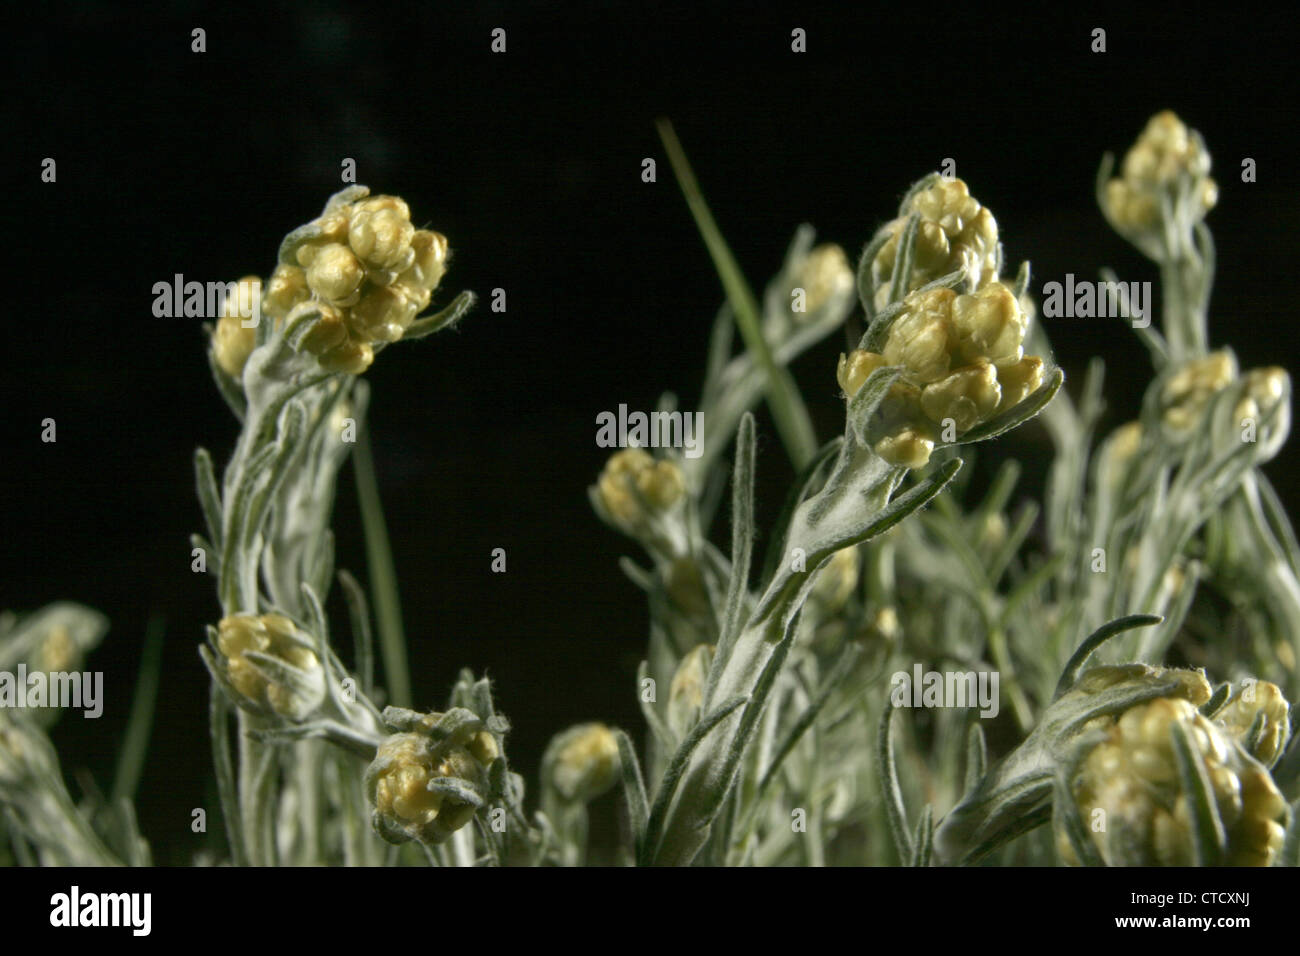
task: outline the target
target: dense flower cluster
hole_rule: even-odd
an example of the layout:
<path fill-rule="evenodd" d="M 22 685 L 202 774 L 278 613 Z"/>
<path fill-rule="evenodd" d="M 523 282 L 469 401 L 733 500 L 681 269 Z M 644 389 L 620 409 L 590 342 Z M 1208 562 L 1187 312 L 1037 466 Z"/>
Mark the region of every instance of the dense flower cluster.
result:
<path fill-rule="evenodd" d="M 1191 209 L 1194 220 L 1202 218 L 1217 203 L 1218 191 L 1215 182 L 1209 176 L 1210 158 L 1198 134 L 1189 130 L 1173 112 L 1166 110 L 1153 117 L 1123 161 L 1122 176 L 1107 181 L 1103 197 L 1103 208 L 1115 229 L 1124 234 L 1148 232 L 1155 228 L 1160 216 L 1162 191 L 1177 186 L 1180 180 L 1188 180 L 1193 190 Z"/>
<path fill-rule="evenodd" d="M 903 309 L 891 326 L 881 354 L 860 349 L 840 358 L 837 375 L 840 386 L 851 399 L 875 370 L 887 366 L 903 366 L 904 372 L 881 405 L 881 434 L 874 447 L 879 455 L 892 464 L 918 469 L 927 463 L 938 439 L 949 440 L 1018 404 L 1043 385 L 1045 364 L 1037 357 L 1024 355 L 1023 344 L 1029 321 L 1012 291 L 1000 282 L 993 282 L 969 295 L 942 288 L 909 294 L 903 301 Z M 944 425 L 950 423 L 955 435 L 944 438 Z"/>
<path fill-rule="evenodd" d="M 971 196 L 967 184 L 962 180 L 937 177 L 932 185 L 914 194 L 903 206 L 898 217 L 883 228 L 891 235 L 875 256 L 871 266 L 876 290 L 876 308 L 883 308 L 888 302 L 958 269 L 963 269 L 976 289 L 996 279 L 998 267 L 998 226 L 991 212 Z M 908 288 L 893 296 L 890 282 L 905 224 L 913 213 L 919 216 L 914 262 Z"/>
<path fill-rule="evenodd" d="M 1243 752 L 1231 730 L 1202 716 L 1197 709 L 1211 697 L 1210 686 L 1200 672 L 1164 670 L 1160 678 L 1178 677 L 1181 683 L 1174 693 L 1130 707 L 1119 715 L 1096 718 L 1089 727 L 1103 731 L 1106 736 L 1088 751 L 1070 783 L 1086 828 L 1103 861 L 1110 865 L 1185 866 L 1195 863 L 1192 796 L 1183 790 L 1175 745 L 1174 725 L 1181 725 L 1206 771 L 1215 807 L 1225 829 L 1227 865 L 1269 865 L 1281 848 L 1286 804 L 1266 769 Z M 1148 670 L 1139 666 L 1097 668 L 1079 681 L 1084 692 L 1095 692 L 1125 679 L 1136 670 Z M 1058 828 L 1057 845 L 1066 862 L 1077 865 L 1078 859 L 1063 828 Z"/>
<path fill-rule="evenodd" d="M 375 830 L 389 842 L 400 843 L 415 839 L 427 845 L 439 844 L 471 821 L 484 800 L 478 794 L 488 789 L 488 769 L 501 753 L 494 735 L 472 720 L 447 735 L 436 732 L 444 715 L 440 713 L 423 714 L 401 711 L 403 730 L 384 738 L 364 777 Z M 389 708 L 384 717 L 391 725 L 394 708 Z"/>
<path fill-rule="evenodd" d="M 413 228 L 407 203 L 395 196 L 376 196 L 334 206 L 306 228 L 311 235 L 292 249 L 292 261 L 280 263 L 266 283 L 261 311 L 279 325 L 292 325 L 296 319 L 316 315 L 315 322 L 299 343 L 299 348 L 316 355 L 325 370 L 359 375 L 373 362 L 374 346 L 399 340 L 430 300 L 446 270 L 448 242 L 440 233 Z M 229 303 L 214 332 L 213 347 L 220 368 L 238 379 L 255 342 L 255 329 L 245 328 Z M 241 280 L 241 284 L 257 280 L 254 276 Z"/>

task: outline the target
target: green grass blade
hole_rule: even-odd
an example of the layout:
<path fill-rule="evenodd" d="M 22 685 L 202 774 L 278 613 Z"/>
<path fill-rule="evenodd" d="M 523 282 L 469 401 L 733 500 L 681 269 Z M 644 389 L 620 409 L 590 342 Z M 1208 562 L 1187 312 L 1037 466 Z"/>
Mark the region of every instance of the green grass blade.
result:
<path fill-rule="evenodd" d="M 802 469 L 814 455 L 818 446 L 809 415 L 793 379 L 785 368 L 776 363 L 761 331 L 759 306 L 706 203 L 683 149 L 669 121 L 661 118 L 656 124 L 677 180 L 719 275 L 746 347 L 767 376 L 767 397 L 778 432 L 796 469 Z"/>
<path fill-rule="evenodd" d="M 147 625 L 143 653 L 125 734 L 118 755 L 111 798 L 113 804 L 134 798 L 146 757 L 153 723 L 155 707 L 160 678 L 162 651 L 165 623 L 162 616 L 156 613 L 150 617 Z"/>
<path fill-rule="evenodd" d="M 352 456 L 363 527 L 371 592 L 373 599 L 386 687 L 391 705 L 403 707 L 411 706 L 412 697 L 407 653 L 395 567 L 378 488 L 367 428 L 362 427 Z"/>

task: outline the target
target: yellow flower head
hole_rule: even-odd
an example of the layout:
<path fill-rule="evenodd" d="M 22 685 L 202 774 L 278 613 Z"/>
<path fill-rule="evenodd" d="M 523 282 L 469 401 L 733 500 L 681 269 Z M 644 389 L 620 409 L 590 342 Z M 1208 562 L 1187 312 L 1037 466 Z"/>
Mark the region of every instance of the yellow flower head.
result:
<path fill-rule="evenodd" d="M 964 269 L 976 289 L 997 278 L 998 226 L 990 211 L 973 198 L 963 180 L 936 177 L 932 185 L 914 195 L 900 212 L 900 216 L 884 228 L 891 236 L 873 259 L 872 268 L 876 291 L 876 308 L 882 308 L 892 297 L 889 285 L 904 227 L 910 215 L 920 214 L 912 277 L 906 293 L 956 270 Z"/>
<path fill-rule="evenodd" d="M 372 825 L 384 839 L 395 844 L 415 839 L 427 845 L 439 844 L 472 820 L 477 810 L 486 804 L 489 791 L 489 769 L 502 753 L 495 737 L 470 711 L 423 714 L 399 708 L 386 708 L 383 720 L 395 730 L 380 743 L 375 757 L 364 773 L 364 784 L 372 812 Z M 459 717 L 451 727 L 445 723 L 444 718 Z"/>
<path fill-rule="evenodd" d="M 274 315 L 292 317 L 298 309 L 316 309 L 331 328 L 301 347 L 316 355 L 326 370 L 359 375 L 372 363 L 375 347 L 402 339 L 420 313 L 427 308 L 445 272 L 449 256 L 447 239 L 434 231 L 414 229 L 407 204 L 396 196 L 378 196 L 332 206 L 308 227 L 309 234 L 286 253 L 293 261 L 280 264 L 268 288 L 266 308 Z"/>
<path fill-rule="evenodd" d="M 1113 226 L 1123 234 L 1132 236 L 1157 233 L 1161 209 L 1161 196 L 1185 181 L 1191 181 L 1190 210 L 1193 220 L 1200 220 L 1217 203 L 1218 187 L 1209 177 L 1210 159 L 1198 134 L 1188 129 L 1173 112 L 1167 110 L 1153 116 L 1123 160 L 1120 177 L 1107 181 L 1102 196 L 1102 207 Z"/>
<path fill-rule="evenodd" d="M 1125 665 L 1093 668 L 1080 677 L 1072 693 L 1094 694 L 1124 683 L 1177 679 L 1179 687 L 1169 696 L 1144 701 L 1116 715 L 1097 717 L 1088 724 L 1103 737 L 1086 751 L 1070 782 L 1086 831 L 1103 861 L 1110 865 L 1185 866 L 1195 863 L 1191 795 L 1182 790 L 1173 727 L 1180 725 L 1206 770 L 1212 797 L 1227 836 L 1225 863 L 1232 865 L 1269 865 L 1281 846 L 1286 804 L 1266 770 L 1243 752 L 1229 734 L 1200 714 L 1197 708 L 1210 698 L 1210 687 L 1201 672 Z M 1079 864 L 1064 827 L 1057 827 L 1057 846 L 1067 863 Z"/>
<path fill-rule="evenodd" d="M 889 463 L 915 469 L 926 465 L 938 439 L 951 440 L 1023 402 L 1043 385 L 1045 368 L 1041 358 L 1023 354 L 1023 342 L 1028 330 L 1028 319 L 1012 291 L 1000 282 L 992 282 L 969 295 L 942 288 L 908 294 L 890 327 L 880 354 L 861 349 L 840 357 L 836 378 L 849 399 L 854 397 L 874 371 L 885 366 L 902 366 L 904 372 L 891 387 L 880 407 L 880 437 L 874 450 Z M 948 427 L 954 434 L 944 439 Z"/>

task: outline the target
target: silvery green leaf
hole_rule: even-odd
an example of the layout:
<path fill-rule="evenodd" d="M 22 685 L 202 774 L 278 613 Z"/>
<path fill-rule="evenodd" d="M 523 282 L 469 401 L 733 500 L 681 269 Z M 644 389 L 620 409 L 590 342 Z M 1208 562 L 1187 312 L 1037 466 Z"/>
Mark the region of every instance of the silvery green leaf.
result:
<path fill-rule="evenodd" d="M 918 820 L 912 840 L 913 850 L 908 864 L 913 867 L 927 867 L 931 864 L 933 828 L 932 823 L 933 806 L 927 803 L 924 807 Z"/>
<path fill-rule="evenodd" d="M 1216 866 L 1223 860 L 1227 849 L 1227 835 L 1218 808 L 1203 756 L 1191 739 L 1188 729 L 1183 723 L 1175 721 L 1172 726 L 1174 750 L 1182 793 L 1186 796 L 1191 818 L 1191 833 L 1197 866 Z"/>
<path fill-rule="evenodd" d="M 1126 616 L 1107 623 L 1095 631 L 1080 644 L 1063 669 L 1053 699 L 1058 699 L 1073 687 L 1080 673 L 1094 652 L 1107 641 L 1121 633 L 1138 627 L 1151 626 L 1161 623 L 1164 619 L 1158 615 L 1136 614 Z"/>
<path fill-rule="evenodd" d="M 732 560 L 723 620 L 717 645 L 717 652 L 710 668 L 709 688 L 705 696 L 707 700 L 739 629 L 749 574 L 755 530 L 754 525 L 754 495 L 755 423 L 752 414 L 747 412 L 742 418 L 736 442 L 737 453 L 733 479 L 732 522 Z"/>
<path fill-rule="evenodd" d="M 709 733 L 736 710 L 747 702 L 748 698 L 738 696 L 726 700 L 698 722 L 675 752 L 664 775 L 648 817 L 642 850 L 641 863 L 647 864 L 656 860 L 664 819 L 678 784 L 688 765 L 691 755 Z"/>
<path fill-rule="evenodd" d="M 1052 369 L 1043 385 L 1018 405 L 962 434 L 955 443 L 959 445 L 985 441 L 997 437 L 1036 416 L 1057 393 L 1064 381 L 1064 372 L 1059 368 Z"/>
<path fill-rule="evenodd" d="M 968 731 L 967 737 L 964 796 L 972 793 L 986 773 L 988 760 L 986 739 L 981 725 L 977 722 L 973 722 Z"/>
<path fill-rule="evenodd" d="M 914 851 L 897 771 L 891 735 L 892 721 L 895 708 L 888 704 L 883 711 L 878 730 L 876 751 L 877 777 L 882 792 L 887 817 L 899 859 L 905 862 L 912 859 Z"/>
<path fill-rule="evenodd" d="M 1075 855 L 1084 866 L 1095 867 L 1105 866 L 1105 862 L 1084 826 L 1082 814 L 1065 774 L 1061 774 L 1054 780 L 1054 802 L 1053 811 L 1059 828 L 1066 834 Z"/>
<path fill-rule="evenodd" d="M 628 735 L 620 729 L 615 729 L 614 733 L 618 743 L 623 789 L 633 835 L 633 845 L 639 847 L 643 840 L 649 812 L 646 790 L 636 752 Z"/>
<path fill-rule="evenodd" d="M 439 793 L 465 804 L 480 808 L 487 804 L 476 788 L 470 781 L 454 777 L 434 777 L 427 782 L 426 789 L 431 792 Z"/>
<path fill-rule="evenodd" d="M 412 322 L 403 335 L 403 340 L 415 340 L 455 326 L 473 307 L 477 299 L 475 293 L 467 290 L 462 292 L 447 306 L 437 313 L 430 316 L 419 318 Z"/>

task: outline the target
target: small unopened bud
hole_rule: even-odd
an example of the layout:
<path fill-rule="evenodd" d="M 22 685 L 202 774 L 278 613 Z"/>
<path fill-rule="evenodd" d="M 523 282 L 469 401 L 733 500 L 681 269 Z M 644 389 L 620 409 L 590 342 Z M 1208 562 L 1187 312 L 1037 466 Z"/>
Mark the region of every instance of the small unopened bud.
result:
<path fill-rule="evenodd" d="M 559 735 L 552 742 L 544 762 L 550 769 L 550 784 L 560 797 L 571 802 L 590 802 L 608 791 L 619 779 L 621 766 L 617 740 L 611 730 L 602 723 L 588 723 L 573 727 Z"/>
<path fill-rule="evenodd" d="M 409 219 L 409 211 L 404 202 L 394 197 L 376 197 L 361 203 L 352 216 L 348 233 L 348 243 L 353 253 L 368 267 L 383 270 L 408 268 L 413 258 L 411 243 L 415 231 Z"/>
<path fill-rule="evenodd" d="M 952 322 L 961 358 L 967 363 L 984 359 L 998 366 L 1006 366 L 1019 361 L 1023 354 L 1022 343 L 1027 331 L 1027 320 L 1013 292 L 1002 283 L 993 283 L 971 295 L 958 295 L 952 304 Z"/>
<path fill-rule="evenodd" d="M 640 529 L 648 522 L 675 507 L 685 496 L 685 482 L 680 467 L 668 460 L 657 461 L 641 448 L 628 448 L 619 451 L 610 457 L 597 483 L 597 497 L 608 515 L 627 530 Z"/>
<path fill-rule="evenodd" d="M 950 314 L 955 293 L 947 289 L 936 289 L 926 293 L 914 294 L 906 299 L 904 310 L 890 327 L 889 335 L 883 350 L 883 357 L 887 365 L 905 365 L 911 378 L 922 385 L 936 381 L 947 375 L 951 366 L 952 332 Z"/>
<path fill-rule="evenodd" d="M 996 412 L 1001 400 L 1001 391 L 995 366 L 986 361 L 959 369 L 943 379 L 927 386 L 921 393 L 921 407 L 934 423 L 942 423 L 946 419 L 952 419 L 958 434 L 964 433 Z"/>
<path fill-rule="evenodd" d="M 319 660 L 290 619 L 275 613 L 260 616 L 236 615 L 222 619 L 218 626 L 217 649 L 221 655 L 226 678 L 235 691 L 254 707 L 267 708 L 283 715 L 296 718 L 304 716 L 319 705 L 325 694 L 324 675 Z M 277 661 L 285 667 L 284 675 L 273 671 L 246 655 L 254 652 Z"/>
<path fill-rule="evenodd" d="M 848 398 L 855 396 L 873 372 L 887 364 L 882 355 L 865 350 L 857 349 L 847 355 L 841 354 L 837 368 L 837 382 Z"/>
<path fill-rule="evenodd" d="M 934 441 L 912 428 L 904 427 L 898 431 L 879 440 L 874 447 L 876 453 L 889 464 L 914 469 L 919 469 L 927 464 L 934 449 Z"/>
<path fill-rule="evenodd" d="M 1290 737 L 1290 706 L 1278 685 L 1267 682 L 1259 681 L 1244 684 L 1234 692 L 1226 705 L 1215 717 L 1215 721 L 1234 737 L 1254 756 L 1268 767 L 1282 754 Z M 1258 719 L 1261 725 L 1253 742 L 1248 739 L 1249 733 Z"/>
<path fill-rule="evenodd" d="M 828 302 L 837 297 L 850 294 L 854 286 L 854 276 L 844 250 L 836 244 L 823 244 L 812 249 L 804 263 L 798 280 L 806 295 L 804 316 L 815 314 Z"/>
<path fill-rule="evenodd" d="M 667 710 L 667 720 L 670 730 L 680 739 L 684 739 L 699 718 L 709 671 L 715 654 L 716 645 L 700 644 L 687 653 L 679 662 L 671 682 Z"/>
<path fill-rule="evenodd" d="M 319 247 L 306 269 L 306 281 L 311 291 L 329 303 L 340 306 L 350 306 L 359 299 L 359 288 L 365 276 L 364 268 L 349 248 L 341 243 L 330 243 Z"/>

